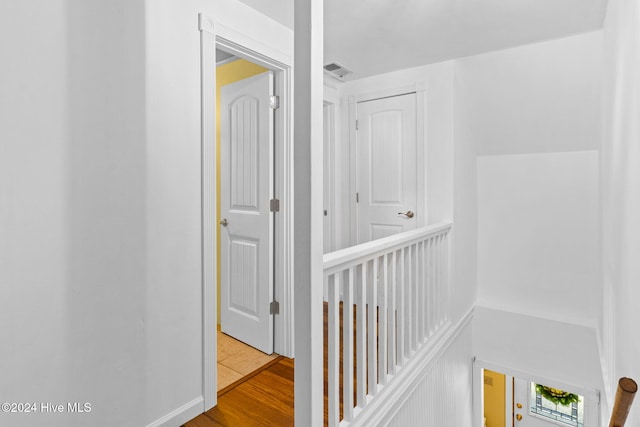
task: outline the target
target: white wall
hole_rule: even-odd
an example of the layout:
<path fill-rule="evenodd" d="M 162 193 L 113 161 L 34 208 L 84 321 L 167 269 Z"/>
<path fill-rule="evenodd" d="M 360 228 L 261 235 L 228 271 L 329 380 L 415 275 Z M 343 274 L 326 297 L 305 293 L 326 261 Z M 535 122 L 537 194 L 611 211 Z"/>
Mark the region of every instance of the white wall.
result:
<path fill-rule="evenodd" d="M 431 367 L 405 401 L 389 412 L 384 420 L 378 425 L 389 426 L 432 426 L 451 427 L 472 426 L 472 384 L 472 324 L 467 324 L 459 333 L 451 344 Z"/>
<path fill-rule="evenodd" d="M 456 60 L 457 145 L 474 144 L 477 148 L 478 222 L 478 299 L 483 304 L 595 326 L 600 318 L 597 302 L 600 298 L 599 238 L 595 232 L 598 222 L 598 150 L 600 136 L 601 33 L 595 32 Z"/>
<path fill-rule="evenodd" d="M 598 151 L 577 151 L 577 152 L 484 156 L 478 157 L 478 201 L 479 242 L 478 257 L 479 300 L 492 306 L 595 326 L 597 320 L 593 309 L 594 299 L 599 291 L 600 279 L 598 236 L 596 232 L 599 214 L 598 197 Z"/>
<path fill-rule="evenodd" d="M 640 298 L 640 266 L 638 262 L 640 255 L 640 181 L 640 144 L 640 53 L 637 48 L 640 43 L 640 4 L 634 0 L 610 0 L 604 26 L 605 66 L 604 78 L 605 82 L 604 101 L 605 128 L 602 149 L 603 252 L 605 320 L 603 330 L 604 351 L 611 388 L 610 399 L 615 391 L 613 384 L 621 377 L 625 376 L 640 381 L 640 351 L 637 327 L 640 322 L 640 313 L 637 308 Z M 640 409 L 637 398 L 626 425 L 640 425 Z"/>
<path fill-rule="evenodd" d="M 88 414 L 0 414 L 0 424 L 20 426 L 144 426 L 202 398 L 202 321 L 200 209 L 200 52 L 198 11 L 225 20 L 227 34 L 239 29 L 249 34 L 247 44 L 267 44 L 278 58 L 292 58 L 293 42 L 291 31 L 234 0 L 206 1 L 54 0 L 0 3 L 0 52 L 2 56 L 0 110 L 0 301 L 1 340 L 0 361 L 3 371 L 0 398 L 3 402 L 90 402 L 93 410 Z"/>
<path fill-rule="evenodd" d="M 594 150 L 599 148 L 602 44 L 600 31 L 463 58 L 456 61 L 456 88 L 460 95 L 458 99 L 465 114 L 461 118 L 462 138 L 473 137 L 477 142 L 478 155 L 495 155 Z"/>
<path fill-rule="evenodd" d="M 0 69 L 0 321 L 3 326 L 0 330 L 0 365 L 3 371 L 3 380 L 0 386 L 0 401 L 5 402 L 65 400 L 70 399 L 72 384 L 68 383 L 68 358 L 72 351 L 65 332 L 69 322 L 68 249 L 69 176 L 66 168 L 69 161 L 69 84 L 67 74 L 70 65 L 66 21 L 68 12 L 65 0 L 53 0 L 37 7 L 31 2 L 0 2 L 0 53 L 3 65 Z M 22 426 L 37 423 L 62 426 L 67 422 L 60 417 L 37 414 L 0 414 L 0 424 Z M 24 32 L 25 21 L 39 29 L 15 44 L 16 38 Z"/>
<path fill-rule="evenodd" d="M 268 2 L 265 2 L 261 0 L 239 0 L 267 16 L 269 16 L 273 19 L 289 28 L 293 29 L 294 25 L 294 0 L 272 0 Z"/>
<path fill-rule="evenodd" d="M 523 314 L 516 308 L 511 312 L 491 309 L 479 306 L 475 310 L 473 322 L 473 354 L 479 361 L 492 363 L 491 369 L 510 374 L 522 374 L 521 378 L 532 380 L 545 379 L 591 391 L 603 389 L 598 343 L 595 328 Z"/>
<path fill-rule="evenodd" d="M 144 3 L 140 1 L 48 1 L 3 2 L 0 6 L 2 61 L 0 107 L 2 122 L 0 129 L 0 322 L 3 326 L 0 364 L 4 373 L 0 393 L 2 402 L 50 402 L 64 405 L 68 402 L 89 402 L 93 406 L 90 414 L 0 414 L 0 424 L 22 426 L 34 425 L 65 426 L 143 425 L 144 383 L 146 379 L 145 343 L 144 339 L 146 294 L 145 269 L 145 230 L 144 45 Z"/>

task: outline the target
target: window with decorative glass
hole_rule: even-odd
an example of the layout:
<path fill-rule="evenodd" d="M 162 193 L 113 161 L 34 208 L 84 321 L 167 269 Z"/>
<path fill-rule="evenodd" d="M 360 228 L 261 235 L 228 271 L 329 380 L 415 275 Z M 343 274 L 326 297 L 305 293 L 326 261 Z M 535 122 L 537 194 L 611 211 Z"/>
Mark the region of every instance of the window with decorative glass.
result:
<path fill-rule="evenodd" d="M 584 398 L 580 395 L 531 382 L 530 386 L 529 411 L 530 415 L 546 419 L 556 424 L 563 426 L 584 427 Z"/>

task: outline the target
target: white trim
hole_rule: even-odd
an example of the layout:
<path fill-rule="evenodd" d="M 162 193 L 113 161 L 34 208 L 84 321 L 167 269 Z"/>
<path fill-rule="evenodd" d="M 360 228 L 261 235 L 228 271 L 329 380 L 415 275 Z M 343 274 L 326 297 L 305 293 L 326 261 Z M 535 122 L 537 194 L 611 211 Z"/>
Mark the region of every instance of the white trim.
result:
<path fill-rule="evenodd" d="M 374 398 L 378 403 L 369 403 L 349 426 L 385 425 L 394 418 L 402 406 L 401 403 L 406 401 L 428 374 L 434 365 L 470 323 L 473 317 L 474 310 L 472 307 L 456 325 L 452 326 L 450 320 L 433 338 L 433 344 L 425 346 L 415 354 L 409 362 L 398 371 L 397 378 L 381 390 Z"/>
<path fill-rule="evenodd" d="M 216 251 L 217 228 L 215 224 L 216 218 L 216 132 L 215 126 L 216 108 L 216 72 L 215 53 L 216 47 L 213 21 L 199 13 L 199 24 L 201 43 L 201 154 L 202 244 L 202 265 L 203 331 L 203 384 L 204 412 L 215 406 L 217 402 L 217 331 L 215 327 L 217 320 L 217 274 Z"/>
<path fill-rule="evenodd" d="M 275 266 L 276 284 L 274 294 L 280 305 L 280 315 L 275 316 L 275 352 L 293 358 L 293 315 L 292 262 L 293 228 L 292 216 L 293 204 L 291 187 L 293 170 L 292 149 L 292 128 L 291 109 L 292 99 L 291 58 L 284 54 L 225 26 L 200 13 L 198 25 L 201 34 L 202 142 L 202 199 L 203 331 L 203 382 L 204 412 L 217 404 L 217 336 L 215 327 L 217 306 L 216 299 L 216 212 L 215 208 L 216 198 L 215 117 L 216 97 L 215 74 L 216 70 L 215 49 L 219 48 L 276 72 L 276 92 L 281 98 L 281 108 L 276 111 L 276 162 L 282 162 L 276 168 L 276 195 L 281 201 L 281 212 L 276 217 L 277 232 L 275 238 L 276 257 L 280 263 Z"/>
<path fill-rule="evenodd" d="M 215 35 L 214 26 L 214 20 L 209 17 L 201 13 L 199 13 L 198 18 L 198 30 L 202 32 L 206 32 L 206 33 Z"/>
<path fill-rule="evenodd" d="M 216 62 L 216 66 L 220 67 L 219 66 L 231 63 L 236 61 L 240 59 L 240 58 L 233 56 L 227 58 Z"/>
<path fill-rule="evenodd" d="M 472 376 L 472 412 L 473 414 L 472 427 L 484 427 L 484 370 L 475 363 L 475 358 L 473 359 Z"/>
<path fill-rule="evenodd" d="M 215 33 L 219 46 L 221 41 L 224 40 L 228 43 L 238 48 L 238 52 L 245 58 L 262 65 L 259 58 L 267 60 L 263 65 L 267 68 L 271 68 L 273 61 L 283 65 L 290 66 L 293 62 L 293 57 L 263 42 L 224 25 L 224 23 L 219 22 L 215 22 Z M 250 50 L 256 57 L 247 56 Z M 222 44 L 226 47 L 228 45 Z"/>
<path fill-rule="evenodd" d="M 239 59 L 244 59 L 253 63 L 277 72 L 284 71 L 290 66 L 276 59 L 272 58 L 265 54 L 242 45 L 217 33 L 216 34 L 216 47 L 223 50 L 228 53 L 232 54 Z"/>
<path fill-rule="evenodd" d="M 357 104 L 358 100 L 357 96 L 353 95 L 348 98 L 348 125 L 349 145 L 349 193 L 350 231 L 350 237 L 349 246 L 357 245 L 357 218 L 358 214 L 356 198 L 357 187 L 356 168 L 356 146 L 357 136 L 355 123 L 357 119 Z"/>
<path fill-rule="evenodd" d="M 514 390 L 513 385 L 514 381 L 512 376 L 505 375 L 505 421 L 507 425 L 510 420 L 513 426 L 514 409 L 513 400 L 513 396 Z M 509 406 L 508 402 L 512 402 Z"/>
<path fill-rule="evenodd" d="M 294 326 L 293 267 L 293 189 L 293 136 L 292 104 L 293 100 L 292 91 L 292 75 L 290 66 L 284 65 L 276 75 L 276 92 L 281 98 L 280 108 L 275 111 L 276 123 L 276 141 L 275 156 L 276 184 L 275 195 L 280 201 L 280 213 L 276 215 L 275 249 L 280 263 L 275 269 L 275 285 L 274 296 L 280 304 L 280 314 L 275 316 L 275 330 L 276 336 L 274 347 L 276 353 L 290 358 L 294 358 Z"/>
<path fill-rule="evenodd" d="M 426 172 L 428 163 L 427 154 L 427 117 L 426 113 L 427 99 L 427 86 L 426 82 L 419 82 L 415 84 L 416 102 L 416 155 L 418 162 L 422 161 L 422 166 L 418 163 L 416 172 L 417 186 L 416 203 L 420 210 L 417 219 L 417 228 L 429 224 L 429 218 L 426 200 L 427 185 Z"/>
<path fill-rule="evenodd" d="M 357 94 L 350 96 L 350 103 L 353 97 L 355 103 L 364 102 L 384 98 L 405 95 L 403 94 L 415 93 L 420 89 L 425 87 L 426 83 L 422 82 L 416 82 L 413 84 L 385 89 L 381 89 L 371 92 Z"/>
<path fill-rule="evenodd" d="M 323 248 L 323 253 L 327 253 L 335 250 L 336 244 L 335 228 L 336 208 L 335 198 L 336 194 L 335 183 L 336 162 L 335 153 L 336 127 L 336 105 L 326 100 L 323 107 L 323 115 L 325 120 L 323 121 L 325 158 L 324 159 L 324 180 L 323 184 L 328 184 L 324 190 L 326 196 L 324 208 L 328 213 L 328 226 L 329 230 L 323 230 L 324 234 L 329 233 L 329 248 Z"/>
<path fill-rule="evenodd" d="M 425 236 L 443 234 L 453 228 L 452 222 L 443 222 L 441 223 L 416 229 L 370 241 L 351 247 L 344 248 L 324 255 L 323 260 L 324 275 L 333 274 L 342 270 L 348 268 L 361 262 L 363 258 L 369 258 L 377 256 L 381 256 L 396 248 L 413 244 L 419 241 L 424 240 Z"/>
<path fill-rule="evenodd" d="M 183 405 L 170 413 L 147 425 L 146 427 L 171 427 L 184 424 L 204 412 L 204 400 L 203 396 L 200 396 L 195 399 Z"/>

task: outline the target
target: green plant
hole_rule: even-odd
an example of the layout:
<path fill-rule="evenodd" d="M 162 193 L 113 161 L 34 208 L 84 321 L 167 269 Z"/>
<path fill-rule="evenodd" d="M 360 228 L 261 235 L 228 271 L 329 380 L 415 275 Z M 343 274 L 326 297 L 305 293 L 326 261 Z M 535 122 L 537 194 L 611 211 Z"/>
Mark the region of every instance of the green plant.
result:
<path fill-rule="evenodd" d="M 536 391 L 543 397 L 553 403 L 558 404 L 564 406 L 568 406 L 573 403 L 578 403 L 580 399 L 579 395 L 542 385 L 536 383 Z"/>

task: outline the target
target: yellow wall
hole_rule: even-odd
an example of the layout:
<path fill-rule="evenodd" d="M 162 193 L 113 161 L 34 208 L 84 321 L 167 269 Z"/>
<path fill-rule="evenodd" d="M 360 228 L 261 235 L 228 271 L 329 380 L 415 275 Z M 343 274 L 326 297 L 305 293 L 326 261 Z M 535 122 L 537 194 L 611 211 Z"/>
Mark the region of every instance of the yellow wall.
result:
<path fill-rule="evenodd" d="M 221 263 L 219 254 L 221 249 L 220 231 L 220 227 L 219 223 L 220 219 L 220 172 L 221 168 L 220 157 L 220 96 L 222 87 L 231 83 L 268 71 L 264 68 L 243 59 L 241 59 L 221 65 L 216 68 L 216 142 L 216 155 L 217 163 L 216 168 L 217 172 L 216 183 L 216 192 L 217 196 L 216 211 L 216 221 L 218 229 L 217 237 L 217 299 L 218 303 L 217 312 L 217 323 L 220 324 L 220 305 L 221 297 L 220 293 L 221 275 Z"/>
<path fill-rule="evenodd" d="M 488 370 L 484 370 L 484 412 L 487 427 L 506 427 L 505 412 L 506 408 L 505 383 L 505 375 Z"/>

